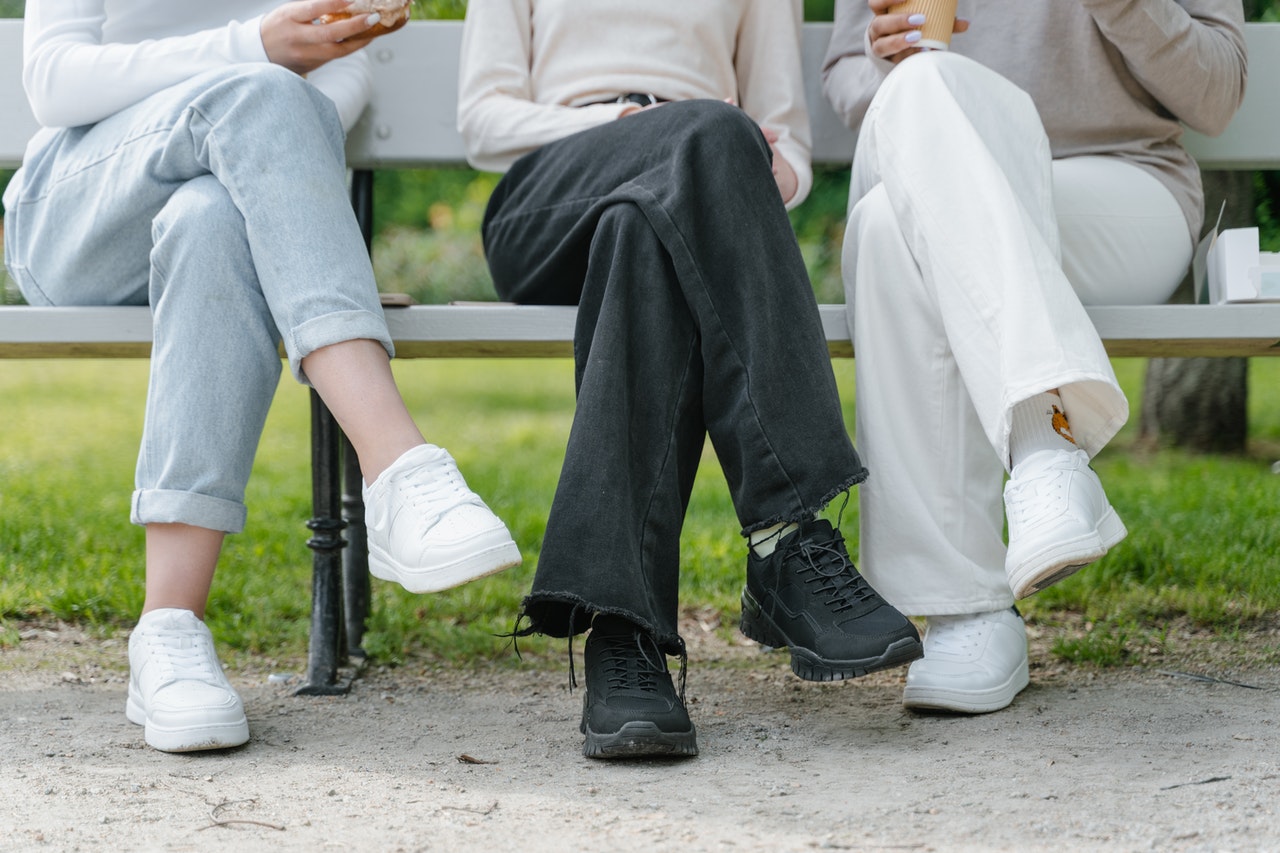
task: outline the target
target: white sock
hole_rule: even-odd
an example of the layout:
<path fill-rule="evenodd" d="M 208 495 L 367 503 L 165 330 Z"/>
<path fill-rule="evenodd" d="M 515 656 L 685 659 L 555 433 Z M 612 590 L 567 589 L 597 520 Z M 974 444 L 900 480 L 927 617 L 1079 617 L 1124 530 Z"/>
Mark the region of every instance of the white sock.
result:
<path fill-rule="evenodd" d="M 1060 395 L 1055 390 L 1039 394 L 1015 405 L 1012 412 L 1012 422 L 1010 438 L 1010 460 L 1013 467 L 1029 455 L 1042 450 L 1079 450 L 1072 435 Z"/>
<path fill-rule="evenodd" d="M 798 523 L 780 523 L 767 528 L 753 531 L 748 535 L 749 543 L 753 551 L 760 557 L 766 557 L 773 553 L 779 540 L 798 528 Z"/>

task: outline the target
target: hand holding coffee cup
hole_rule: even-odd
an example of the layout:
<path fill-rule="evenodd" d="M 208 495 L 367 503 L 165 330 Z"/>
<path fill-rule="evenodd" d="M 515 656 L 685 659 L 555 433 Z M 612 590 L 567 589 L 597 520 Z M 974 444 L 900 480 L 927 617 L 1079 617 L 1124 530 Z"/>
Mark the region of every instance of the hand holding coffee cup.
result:
<path fill-rule="evenodd" d="M 894 64 L 923 50 L 947 49 L 952 33 L 964 33 L 969 29 L 970 21 L 955 16 L 956 0 L 866 0 L 873 14 L 866 33 L 871 55 Z"/>
<path fill-rule="evenodd" d="M 924 23 L 920 29 L 921 37 L 911 47 L 923 49 L 947 50 L 955 27 L 957 8 L 957 0 L 907 0 L 890 6 L 887 11 L 892 14 L 924 15 Z"/>

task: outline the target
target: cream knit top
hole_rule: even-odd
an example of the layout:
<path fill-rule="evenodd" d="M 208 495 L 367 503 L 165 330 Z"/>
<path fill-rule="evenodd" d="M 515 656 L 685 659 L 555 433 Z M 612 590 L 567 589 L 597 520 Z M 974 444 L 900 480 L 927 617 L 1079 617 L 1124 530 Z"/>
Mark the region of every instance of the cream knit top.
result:
<path fill-rule="evenodd" d="M 518 157 L 549 142 L 618 118 L 626 106 L 593 103 L 625 93 L 648 93 L 667 100 L 703 98 L 734 101 L 762 126 L 778 132 L 777 149 L 796 172 L 800 187 L 788 205 L 798 204 L 808 193 L 812 181 L 809 160 L 811 141 L 800 66 L 801 0 L 491 0 L 469 0 L 462 46 L 458 122 L 470 161 L 476 168 L 504 172 Z"/>

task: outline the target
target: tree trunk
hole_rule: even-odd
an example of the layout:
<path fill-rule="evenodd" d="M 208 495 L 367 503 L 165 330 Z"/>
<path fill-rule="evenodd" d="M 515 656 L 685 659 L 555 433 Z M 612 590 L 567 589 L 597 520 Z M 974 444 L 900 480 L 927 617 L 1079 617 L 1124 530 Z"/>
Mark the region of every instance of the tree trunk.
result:
<path fill-rule="evenodd" d="M 1148 364 L 1139 425 L 1139 442 L 1147 446 L 1173 446 L 1206 453 L 1239 453 L 1244 452 L 1247 434 L 1247 358 L 1154 358 Z M 1215 223 L 1224 198 L 1226 203 L 1220 228 L 1249 227 L 1256 223 L 1252 173 L 1245 171 L 1223 172 L 1202 172 L 1205 189 L 1207 226 Z M 1171 301 L 1181 302 L 1193 301 L 1189 274 Z"/>

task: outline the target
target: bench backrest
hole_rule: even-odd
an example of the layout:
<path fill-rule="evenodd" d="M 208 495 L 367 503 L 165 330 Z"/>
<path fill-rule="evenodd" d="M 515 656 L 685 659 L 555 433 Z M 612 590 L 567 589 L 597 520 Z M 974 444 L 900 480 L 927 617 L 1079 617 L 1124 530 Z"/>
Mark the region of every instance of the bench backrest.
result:
<path fill-rule="evenodd" d="M 375 72 L 376 92 L 374 101 L 350 136 L 348 147 L 349 164 L 356 168 L 410 168 L 462 166 L 466 165 L 455 122 L 458 59 L 462 24 L 457 21 L 415 21 L 399 32 L 379 40 L 370 47 Z M 1188 131 L 1186 145 L 1205 168 L 1262 169 L 1280 168 L 1280 115 L 1273 81 L 1280 80 L 1280 24 L 1255 23 L 1247 25 L 1251 84 L 1243 107 L 1223 136 L 1210 138 Z M 0 168 L 16 168 L 27 140 L 36 128 L 21 86 L 21 19 L 0 20 Z M 852 158 L 854 138 L 832 112 L 821 92 L 819 71 L 831 30 L 830 23 L 805 24 L 803 57 L 814 138 L 814 162 L 846 165 Z"/>

